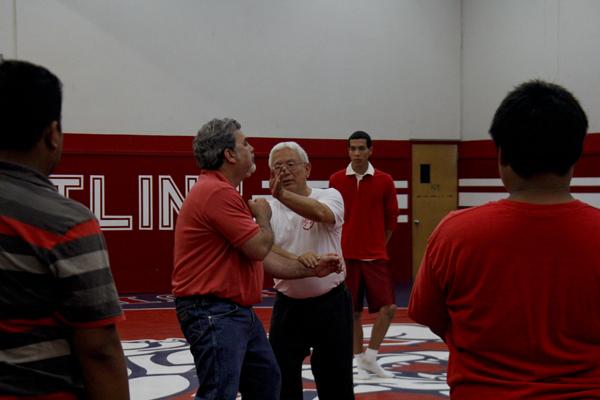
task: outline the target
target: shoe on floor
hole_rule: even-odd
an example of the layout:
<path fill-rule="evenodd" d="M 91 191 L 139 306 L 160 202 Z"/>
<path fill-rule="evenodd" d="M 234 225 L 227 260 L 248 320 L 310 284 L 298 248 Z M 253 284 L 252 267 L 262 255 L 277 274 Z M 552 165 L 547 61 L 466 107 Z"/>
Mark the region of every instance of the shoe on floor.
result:
<path fill-rule="evenodd" d="M 394 377 L 394 374 L 384 369 L 375 361 L 368 361 L 363 358 L 358 358 L 357 363 L 359 374 L 361 369 L 367 371 L 376 375 L 382 378 L 390 378 Z"/>
<path fill-rule="evenodd" d="M 370 379 L 370 376 L 368 372 L 360 368 L 357 368 L 357 372 L 355 376 L 355 379 L 363 380 L 367 380 Z"/>

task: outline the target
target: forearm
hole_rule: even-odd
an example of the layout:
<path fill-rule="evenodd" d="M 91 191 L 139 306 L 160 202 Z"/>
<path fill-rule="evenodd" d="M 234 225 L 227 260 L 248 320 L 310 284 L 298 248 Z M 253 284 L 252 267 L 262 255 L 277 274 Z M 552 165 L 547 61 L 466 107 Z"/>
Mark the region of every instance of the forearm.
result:
<path fill-rule="evenodd" d="M 274 242 L 274 235 L 269 221 L 263 222 L 258 222 L 260 228 L 260 232 L 257 236 L 257 249 L 261 254 L 258 259 L 263 259 L 270 252 Z"/>
<path fill-rule="evenodd" d="M 292 259 L 277 253 L 276 251 L 271 251 L 266 257 L 263 262 L 265 271 L 269 272 L 274 278 L 283 279 L 295 279 L 315 276 L 315 270 L 311 268 L 306 267 L 296 259 Z"/>
<path fill-rule="evenodd" d="M 316 200 L 306 196 L 302 196 L 287 190 L 282 190 L 280 195 L 276 198 L 282 203 L 291 210 L 303 217 L 313 221 L 334 224 L 335 222 L 335 217 L 332 211 L 324 204 Z"/>
<path fill-rule="evenodd" d="M 298 256 L 284 249 L 277 245 L 273 245 L 271 249 L 271 251 L 279 255 L 291 260 L 297 260 Z"/>
<path fill-rule="evenodd" d="M 257 218 L 256 221 L 260 228 L 257 234 L 256 234 L 250 239 L 241 245 L 240 248 L 245 255 L 251 259 L 261 261 L 267 256 L 273 246 L 274 236 L 269 221 L 262 218 Z"/>

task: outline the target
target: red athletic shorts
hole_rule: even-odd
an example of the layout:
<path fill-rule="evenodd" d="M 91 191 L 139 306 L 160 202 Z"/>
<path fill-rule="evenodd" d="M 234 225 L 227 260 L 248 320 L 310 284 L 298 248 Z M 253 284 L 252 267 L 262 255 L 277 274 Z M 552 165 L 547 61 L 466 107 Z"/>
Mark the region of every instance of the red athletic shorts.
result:
<path fill-rule="evenodd" d="M 355 311 L 362 311 L 363 307 L 363 300 L 366 295 L 368 305 L 369 313 L 376 313 L 385 305 L 395 304 L 395 297 L 393 281 L 389 267 L 388 262 L 384 260 L 363 261 L 350 259 L 346 259 L 346 284 L 352 296 Z"/>

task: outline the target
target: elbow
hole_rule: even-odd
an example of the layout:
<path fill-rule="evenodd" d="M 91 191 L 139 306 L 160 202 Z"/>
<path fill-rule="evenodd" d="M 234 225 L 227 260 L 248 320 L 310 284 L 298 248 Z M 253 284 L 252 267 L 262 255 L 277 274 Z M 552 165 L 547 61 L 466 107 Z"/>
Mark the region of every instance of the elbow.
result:
<path fill-rule="evenodd" d="M 253 261 L 263 261 L 271 251 L 273 244 L 273 240 L 264 240 L 264 241 L 245 253 L 248 258 Z"/>
<path fill-rule="evenodd" d="M 249 255 L 249 258 L 253 261 L 263 261 L 269 253 L 271 250 L 271 246 L 270 246 L 264 245 L 266 246 L 262 246 L 255 251 L 254 254 Z"/>
<path fill-rule="evenodd" d="M 315 216 L 315 222 L 331 224 L 335 224 L 335 217 L 331 211 L 320 208 L 317 212 Z"/>

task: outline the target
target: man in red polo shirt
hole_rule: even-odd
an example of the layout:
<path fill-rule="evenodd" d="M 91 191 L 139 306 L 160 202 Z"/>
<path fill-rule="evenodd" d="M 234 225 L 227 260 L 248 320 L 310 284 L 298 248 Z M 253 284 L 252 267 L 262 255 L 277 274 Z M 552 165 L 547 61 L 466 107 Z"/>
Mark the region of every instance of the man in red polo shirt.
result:
<path fill-rule="evenodd" d="M 356 131 L 348 138 L 348 150 L 351 163 L 344 169 L 333 174 L 330 179 L 329 185 L 341 193 L 344 201 L 345 211 L 342 239 L 342 248 L 347 270 L 346 283 L 353 297 L 354 307 L 353 347 L 358 369 L 358 378 L 368 378 L 367 371 L 382 377 L 393 377 L 392 373 L 383 369 L 376 361 L 379 348 L 391 323 L 396 310 L 393 282 L 388 263 L 387 244 L 397 223 L 398 208 L 395 189 L 392 177 L 388 174 L 374 168 L 369 161 L 372 151 L 372 139 L 366 132 Z M 370 313 L 378 313 L 367 349 L 363 352 L 363 335 L 361 319 L 365 294 Z"/>
<path fill-rule="evenodd" d="M 273 237 L 270 222 L 271 210 L 264 198 L 245 203 L 236 187 L 255 171 L 253 147 L 247 141 L 238 122 L 232 119 L 213 119 L 200 129 L 193 143 L 194 153 L 202 172 L 197 183 L 186 197 L 177 221 L 175 232 L 174 263 L 172 282 L 179 322 L 194 358 L 199 385 L 196 398 L 234 400 L 239 390 L 244 397 L 269 400 L 278 398 L 280 389 L 280 372 L 262 325 L 250 306 L 260 301 L 263 284 L 263 259 L 265 269 L 275 277 L 290 279 L 312 276 L 326 276 L 341 269 L 338 256 L 331 255 L 321 256 L 315 268 L 306 267 L 297 260 L 290 260 L 271 252 Z"/>
<path fill-rule="evenodd" d="M 448 378 L 451 399 L 526 399 L 535 400 L 600 399 L 600 210 L 576 199 L 570 193 L 570 184 L 576 162 L 581 155 L 588 125 L 585 113 L 573 95 L 558 85 L 541 81 L 531 81 L 520 85 L 508 94 L 496 112 L 489 132 L 498 148 L 498 166 L 501 178 L 509 194 L 505 199 L 450 213 L 432 233 L 415 282 L 409 304 L 409 314 L 416 322 L 426 325 L 449 345 Z"/>

